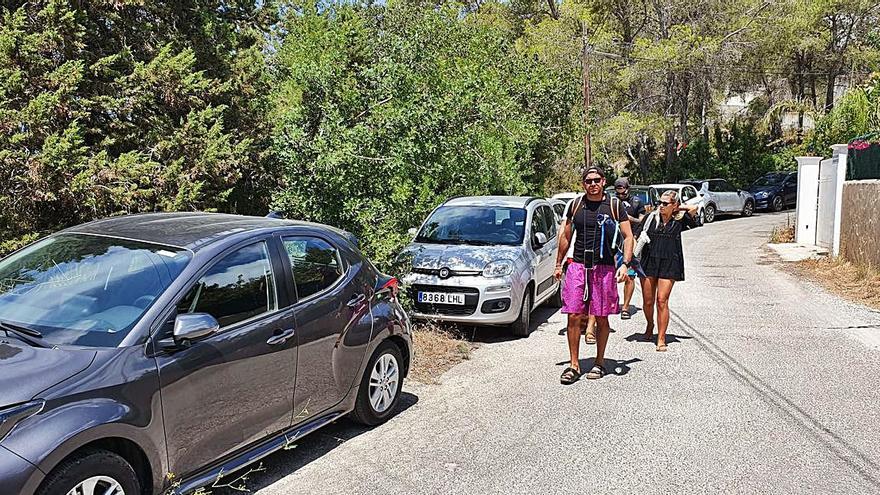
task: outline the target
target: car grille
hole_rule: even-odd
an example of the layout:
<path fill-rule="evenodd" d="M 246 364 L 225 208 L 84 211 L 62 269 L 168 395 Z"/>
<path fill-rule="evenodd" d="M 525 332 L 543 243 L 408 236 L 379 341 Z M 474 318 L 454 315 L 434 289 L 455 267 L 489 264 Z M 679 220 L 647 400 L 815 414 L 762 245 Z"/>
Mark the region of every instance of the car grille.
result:
<path fill-rule="evenodd" d="M 425 314 L 430 314 L 456 316 L 468 316 L 473 314 L 476 310 L 479 299 L 479 289 L 462 287 L 415 284 L 409 288 L 410 296 L 414 302 L 415 309 L 420 313 Z M 461 306 L 457 305 L 447 305 L 443 304 L 421 303 L 417 302 L 417 292 L 429 292 L 465 293 L 465 305 Z"/>
<path fill-rule="evenodd" d="M 449 277 L 458 276 L 478 276 L 482 274 L 482 271 L 476 270 L 449 270 Z M 424 268 L 413 268 L 412 273 L 428 275 L 439 276 L 440 269 Z"/>

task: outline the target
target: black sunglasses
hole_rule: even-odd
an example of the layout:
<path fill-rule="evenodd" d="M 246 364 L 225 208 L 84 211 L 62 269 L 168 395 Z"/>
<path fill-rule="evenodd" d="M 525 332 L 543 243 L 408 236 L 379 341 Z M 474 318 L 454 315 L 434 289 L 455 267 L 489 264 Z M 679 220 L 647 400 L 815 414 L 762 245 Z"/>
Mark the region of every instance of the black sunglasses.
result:
<path fill-rule="evenodd" d="M 668 206 L 674 203 L 667 201 L 661 201 L 658 203 L 662 206 Z"/>
<path fill-rule="evenodd" d="M 591 179 L 584 179 L 584 183 L 587 184 L 600 184 L 603 179 L 601 178 L 593 178 Z"/>

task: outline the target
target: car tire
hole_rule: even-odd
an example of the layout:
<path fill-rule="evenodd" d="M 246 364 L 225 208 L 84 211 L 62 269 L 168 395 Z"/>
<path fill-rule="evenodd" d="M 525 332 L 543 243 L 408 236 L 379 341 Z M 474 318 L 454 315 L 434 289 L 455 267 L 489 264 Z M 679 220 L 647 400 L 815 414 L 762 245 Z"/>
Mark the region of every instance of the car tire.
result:
<path fill-rule="evenodd" d="M 747 201 L 746 202 L 742 211 L 742 216 L 747 217 L 749 217 L 753 215 L 754 211 L 754 204 L 751 200 Z"/>
<path fill-rule="evenodd" d="M 716 212 L 716 206 L 710 204 L 705 207 L 703 215 L 703 219 L 704 223 L 711 223 L 715 220 Z"/>
<path fill-rule="evenodd" d="M 385 341 L 376 349 L 369 361 L 359 386 L 355 407 L 351 414 L 352 420 L 370 426 L 375 426 L 385 422 L 394 414 L 400 399 L 403 381 L 403 359 L 399 348 L 393 342 Z M 391 375 L 389 366 L 393 365 L 397 375 Z M 387 394 L 383 394 L 383 390 L 389 394 L 393 394 L 389 400 Z M 396 381 L 392 382 L 392 376 L 396 376 Z M 382 369 L 386 370 L 383 375 Z"/>
<path fill-rule="evenodd" d="M 115 495 L 139 495 L 143 491 L 141 483 L 131 465 L 119 455 L 105 450 L 96 449 L 84 451 L 64 461 L 50 472 L 37 492 L 38 495 L 53 495 L 66 494 L 72 492 L 87 495 L 101 495 L 108 493 Z M 88 488 L 81 491 L 74 491 L 79 488 Z M 114 486 L 118 487 L 116 491 L 110 490 Z"/>
<path fill-rule="evenodd" d="M 517 337 L 528 337 L 530 333 L 530 324 L 531 302 L 532 297 L 530 289 L 528 287 L 524 294 L 518 318 L 511 326 L 512 334 Z"/>
<path fill-rule="evenodd" d="M 782 197 L 778 195 L 773 197 L 771 201 L 771 209 L 775 212 L 779 212 L 783 210 L 785 205 Z"/>

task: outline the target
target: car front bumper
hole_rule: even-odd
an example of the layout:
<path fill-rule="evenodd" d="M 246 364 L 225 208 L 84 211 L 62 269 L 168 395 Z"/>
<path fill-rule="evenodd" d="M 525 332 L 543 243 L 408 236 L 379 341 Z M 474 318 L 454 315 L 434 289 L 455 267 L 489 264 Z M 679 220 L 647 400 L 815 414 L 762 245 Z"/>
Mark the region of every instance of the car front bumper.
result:
<path fill-rule="evenodd" d="M 755 199 L 755 208 L 758 209 L 768 209 L 770 206 L 771 197 L 766 197 L 768 198 Z"/>
<path fill-rule="evenodd" d="M 44 475 L 37 467 L 4 447 L 0 445 L 0 492 L 4 493 L 24 495 L 30 495 L 35 492 Z"/>
<path fill-rule="evenodd" d="M 510 277 L 489 278 L 481 276 L 456 276 L 446 279 L 433 275 L 411 274 L 403 279 L 408 295 L 413 303 L 414 310 L 412 317 L 419 320 L 430 320 L 475 325 L 509 325 L 518 318 L 523 296 L 524 285 Z M 464 293 L 465 297 L 465 305 L 455 305 L 419 303 L 418 292 Z"/>

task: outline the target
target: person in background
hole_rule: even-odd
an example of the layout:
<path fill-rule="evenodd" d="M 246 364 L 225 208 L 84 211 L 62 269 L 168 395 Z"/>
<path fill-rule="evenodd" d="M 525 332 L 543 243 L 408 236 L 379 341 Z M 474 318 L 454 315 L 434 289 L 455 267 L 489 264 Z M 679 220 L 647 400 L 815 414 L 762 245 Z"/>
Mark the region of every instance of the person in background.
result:
<path fill-rule="evenodd" d="M 654 309 L 656 304 L 658 329 L 656 351 L 663 352 L 667 351 L 666 336 L 669 320 L 669 299 L 675 282 L 685 280 L 684 261 L 681 237 L 682 231 L 696 227 L 696 217 L 697 205 L 681 205 L 676 191 L 667 191 L 662 194 L 658 207 L 659 215 L 650 215 L 643 227 L 650 240 L 641 253 L 641 266 L 646 276 L 642 283 L 644 312 L 646 319 L 646 329 L 644 335 L 645 340 L 653 340 L 654 320 Z"/>
<path fill-rule="evenodd" d="M 622 203 L 605 194 L 605 176 L 601 169 L 593 167 L 586 169 L 582 177 L 586 195 L 576 201 L 567 215 L 559 243 L 554 277 L 561 280 L 563 262 L 571 242 L 575 242 L 574 259 L 569 265 L 565 275 L 562 312 L 568 315 L 567 337 L 570 354 L 570 366 L 563 371 L 560 381 L 563 385 L 576 382 L 581 376 L 579 361 L 579 345 L 581 333 L 589 315 L 595 316 L 597 324 L 595 365 L 585 374 L 588 379 L 602 378 L 606 373 L 604 366 L 604 354 L 610 331 L 608 316 L 619 312 L 617 283 L 622 282 L 631 259 L 634 244 L 629 221 Z M 618 221 L 624 249 L 624 265 L 615 272 L 614 251 L 611 246 L 613 233 L 608 226 Z"/>
<path fill-rule="evenodd" d="M 615 181 L 615 192 L 618 198 L 623 204 L 626 210 L 631 226 L 634 239 L 637 239 L 642 229 L 642 223 L 646 214 L 646 209 L 639 197 L 629 193 L 630 187 L 628 179 L 624 178 L 620 178 Z M 630 304 L 635 288 L 635 280 L 637 273 L 634 269 L 630 268 L 627 272 L 627 276 L 624 282 L 624 298 L 621 313 L 621 319 L 630 319 L 632 314 Z M 623 253 L 619 253 L 617 257 L 618 266 L 622 265 L 623 257 Z"/>

